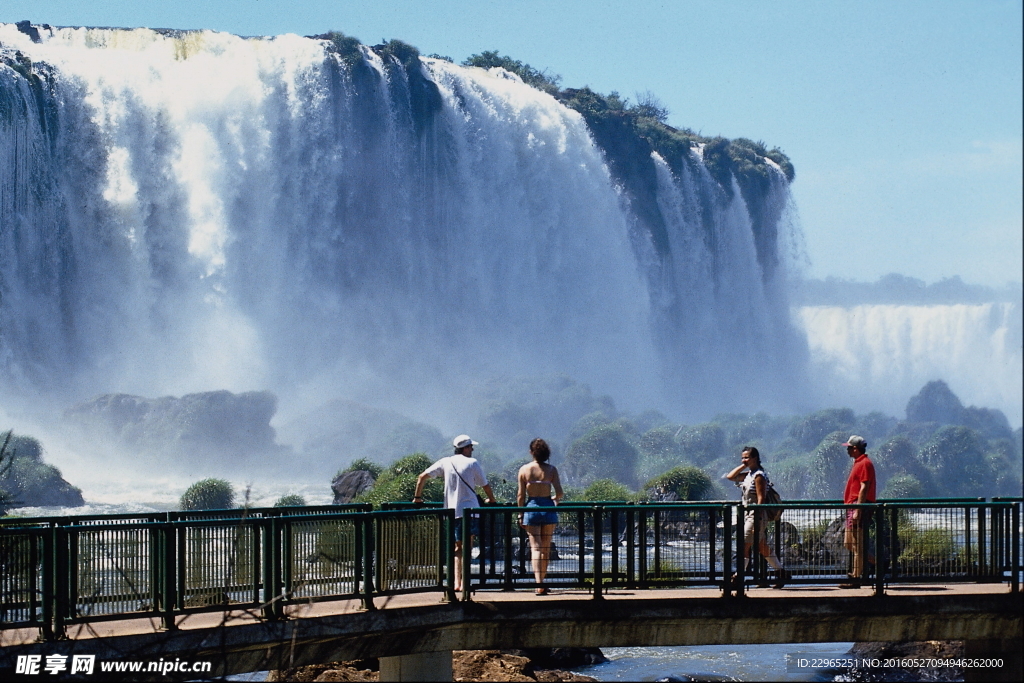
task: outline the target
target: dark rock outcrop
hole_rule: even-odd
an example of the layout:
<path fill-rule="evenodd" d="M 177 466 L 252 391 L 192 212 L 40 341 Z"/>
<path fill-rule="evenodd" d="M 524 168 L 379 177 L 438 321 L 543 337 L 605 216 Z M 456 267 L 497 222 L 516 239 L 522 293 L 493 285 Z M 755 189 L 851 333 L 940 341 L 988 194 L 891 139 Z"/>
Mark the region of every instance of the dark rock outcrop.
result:
<path fill-rule="evenodd" d="M 453 652 L 453 677 L 455 681 L 530 681 L 547 682 L 568 681 L 581 682 L 598 680 L 593 678 L 573 673 L 567 667 L 585 666 L 607 661 L 598 648 L 544 648 L 527 650 L 470 650 Z M 377 659 L 339 662 L 269 672 L 267 681 L 379 681 L 379 665 Z"/>
<path fill-rule="evenodd" d="M 359 495 L 372 487 L 376 480 L 371 473 L 363 470 L 356 470 L 338 474 L 333 480 L 331 486 L 334 496 L 332 504 L 337 505 L 350 503 Z"/>

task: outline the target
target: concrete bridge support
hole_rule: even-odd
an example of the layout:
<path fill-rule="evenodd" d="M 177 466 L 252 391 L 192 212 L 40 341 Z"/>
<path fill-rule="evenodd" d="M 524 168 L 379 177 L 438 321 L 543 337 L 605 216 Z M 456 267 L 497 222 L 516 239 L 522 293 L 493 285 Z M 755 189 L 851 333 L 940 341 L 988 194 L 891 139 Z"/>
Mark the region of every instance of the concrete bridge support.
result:
<path fill-rule="evenodd" d="M 453 681 L 452 651 L 439 651 L 379 658 L 380 668 L 380 682 L 410 682 Z"/>

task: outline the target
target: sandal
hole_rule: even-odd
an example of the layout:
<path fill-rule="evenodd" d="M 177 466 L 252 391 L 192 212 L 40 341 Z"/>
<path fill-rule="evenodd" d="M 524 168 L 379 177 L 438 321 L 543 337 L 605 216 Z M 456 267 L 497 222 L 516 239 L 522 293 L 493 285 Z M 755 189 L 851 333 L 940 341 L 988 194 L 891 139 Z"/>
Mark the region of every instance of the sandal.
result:
<path fill-rule="evenodd" d="M 549 588 L 545 587 L 541 587 L 543 588 L 537 588 L 535 592 L 535 595 L 540 596 L 546 596 L 550 594 Z"/>

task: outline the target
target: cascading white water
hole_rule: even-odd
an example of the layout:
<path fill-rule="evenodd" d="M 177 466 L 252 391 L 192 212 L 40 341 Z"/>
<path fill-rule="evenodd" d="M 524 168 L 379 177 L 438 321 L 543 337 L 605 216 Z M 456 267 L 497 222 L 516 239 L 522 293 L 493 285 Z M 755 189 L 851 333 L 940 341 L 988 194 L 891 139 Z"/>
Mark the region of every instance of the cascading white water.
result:
<path fill-rule="evenodd" d="M 801 345 L 788 321 L 783 264 L 767 274 L 758 263 L 747 205 L 737 190 L 728 198 L 698 162 L 675 175 L 656 154 L 658 204 L 666 223 L 668 250 L 652 244 L 580 115 L 501 70 L 466 69 L 441 60 L 422 59 L 423 79 L 365 48 L 357 64 L 326 51 L 326 41 L 289 36 L 255 40 L 207 31 L 168 36 L 148 30 L 42 29 L 39 43 L 10 25 L 1 25 L 0 46 L 27 56 L 51 83 L 41 85 L 0 64 L 0 86 L 8 111 L 0 121 L 0 374 L 21 393 L 74 399 L 113 390 L 148 395 L 215 389 L 271 388 L 283 395 L 389 397 L 405 407 L 448 393 L 463 380 L 496 375 L 567 373 L 612 394 L 626 405 L 659 405 L 683 415 L 752 407 L 787 410 L 791 396 L 800 395 Z M 789 187 L 777 172 L 761 212 L 774 224 L 785 210 Z M 416 92 L 430 82 L 434 100 Z"/>
<path fill-rule="evenodd" d="M 796 316 L 806 331 L 816 376 L 834 405 L 847 405 L 863 411 L 880 410 L 902 417 L 907 397 L 916 393 L 925 382 L 944 379 L 965 404 L 1001 408 L 1015 427 L 1022 421 L 1022 313 L 1019 303 L 990 303 L 986 304 L 914 305 L 807 306 L 797 309 Z"/>

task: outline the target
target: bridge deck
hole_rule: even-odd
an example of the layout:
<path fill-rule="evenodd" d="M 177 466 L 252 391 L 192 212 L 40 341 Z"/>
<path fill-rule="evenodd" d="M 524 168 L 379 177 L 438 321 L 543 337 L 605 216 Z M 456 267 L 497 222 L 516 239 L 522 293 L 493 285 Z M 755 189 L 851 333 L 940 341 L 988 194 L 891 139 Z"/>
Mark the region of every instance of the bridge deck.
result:
<path fill-rule="evenodd" d="M 870 588 L 850 589 L 819 585 L 797 585 L 780 590 L 765 588 L 746 588 L 746 598 L 722 598 L 718 588 L 700 588 L 637 590 L 611 589 L 604 592 L 604 600 L 611 602 L 631 602 L 639 609 L 658 603 L 682 599 L 771 600 L 798 598 L 815 598 L 826 602 L 840 598 L 861 598 L 865 600 L 876 600 Z M 141 635 L 163 631 L 159 619 L 125 619 L 69 625 L 66 632 L 68 640 L 82 641 L 117 636 Z M 557 602 L 594 601 L 591 592 L 580 589 L 554 589 L 549 596 L 535 596 L 532 591 L 483 590 L 474 592 L 472 602 L 483 605 L 490 603 L 515 603 L 534 604 L 541 607 Z M 892 596 L 954 596 L 1009 594 L 1009 587 L 1001 583 L 978 584 L 903 584 L 886 587 L 886 594 Z M 201 630 L 258 623 L 263 621 L 258 612 L 232 611 L 223 613 L 199 613 L 177 617 L 177 628 L 182 631 Z M 288 606 L 285 611 L 289 618 L 315 618 L 365 613 L 360 600 L 341 600 Z M 443 593 L 416 593 L 376 598 L 374 603 L 378 610 L 396 610 L 437 606 L 442 601 Z M 39 629 L 0 630 L 0 646 L 6 647 L 39 642 Z"/>

